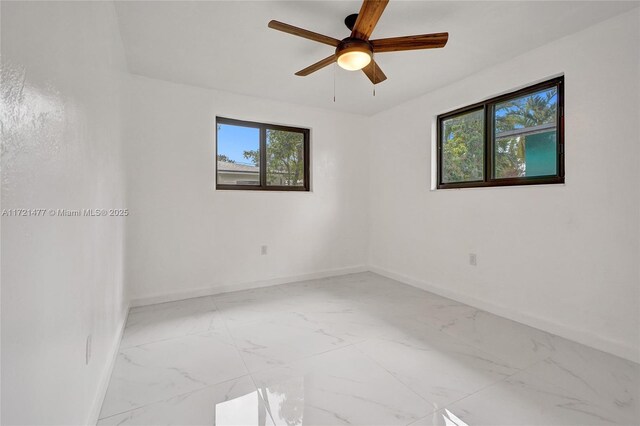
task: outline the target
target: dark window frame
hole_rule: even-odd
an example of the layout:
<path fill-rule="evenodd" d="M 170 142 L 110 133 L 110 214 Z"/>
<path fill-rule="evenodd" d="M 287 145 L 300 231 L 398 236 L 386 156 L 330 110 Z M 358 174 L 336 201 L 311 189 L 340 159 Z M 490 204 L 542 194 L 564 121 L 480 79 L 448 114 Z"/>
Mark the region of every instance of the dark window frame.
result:
<path fill-rule="evenodd" d="M 445 189 L 525 185 L 548 184 L 563 184 L 565 180 L 565 163 L 564 116 L 564 75 L 549 80 L 495 97 L 461 108 L 437 116 L 437 189 Z M 495 152 L 495 138 L 493 121 L 496 104 L 502 102 L 544 90 L 557 87 L 556 136 L 556 147 L 557 171 L 556 175 L 535 177 L 499 178 L 494 177 L 493 165 Z M 449 183 L 443 183 L 443 169 L 442 128 L 444 120 L 478 110 L 484 110 L 484 127 L 483 131 L 484 149 L 483 180 Z"/>
<path fill-rule="evenodd" d="M 310 129 L 290 126 L 240 120 L 216 116 L 215 168 L 216 190 L 239 190 L 262 191 L 297 191 L 310 192 Z M 224 124 L 236 126 L 255 128 L 259 129 L 259 141 L 260 159 L 259 163 L 260 173 L 260 185 L 246 185 L 224 184 L 218 183 L 218 124 Z M 279 130 L 303 134 L 303 172 L 304 186 L 281 186 L 267 185 L 267 177 L 266 136 L 267 130 Z"/>

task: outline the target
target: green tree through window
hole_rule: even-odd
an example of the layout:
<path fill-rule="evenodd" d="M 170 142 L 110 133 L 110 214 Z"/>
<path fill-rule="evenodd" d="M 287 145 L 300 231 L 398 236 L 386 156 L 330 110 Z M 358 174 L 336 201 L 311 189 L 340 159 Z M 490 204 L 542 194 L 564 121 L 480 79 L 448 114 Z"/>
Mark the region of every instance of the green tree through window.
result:
<path fill-rule="evenodd" d="M 304 137 L 302 133 L 279 130 L 267 129 L 266 134 L 267 180 L 267 185 L 276 186 L 302 186 L 304 182 Z M 259 151 L 253 150 L 244 151 L 244 157 L 257 165 L 260 161 Z"/>
<path fill-rule="evenodd" d="M 451 118 L 443 121 L 443 130 L 442 134 L 443 142 L 443 182 L 459 182 L 478 181 L 483 179 L 484 155 L 484 143 L 483 139 L 484 127 L 484 114 L 482 109 Z"/>

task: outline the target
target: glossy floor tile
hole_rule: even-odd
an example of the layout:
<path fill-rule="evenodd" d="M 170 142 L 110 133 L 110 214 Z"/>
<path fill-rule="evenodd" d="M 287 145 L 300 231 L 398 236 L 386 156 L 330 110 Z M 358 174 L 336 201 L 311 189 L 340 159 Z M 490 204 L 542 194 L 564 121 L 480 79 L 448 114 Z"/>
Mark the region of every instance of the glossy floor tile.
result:
<path fill-rule="evenodd" d="M 609 410 L 605 401 L 582 397 L 570 387 L 563 386 L 555 380 L 546 380 L 526 371 L 524 371 L 449 406 L 413 424 L 412 426 L 423 425 L 463 426 L 468 425 L 585 425 L 638 425 L 637 413 L 625 412 L 625 410 Z"/>
<path fill-rule="evenodd" d="M 430 409 L 434 411 L 512 375 L 519 371 L 500 359 L 470 346 L 457 342 L 442 342 L 433 346 L 417 345 L 409 341 L 400 343 L 374 339 L 355 345 L 363 354 L 367 355 L 401 382 L 428 402 Z"/>
<path fill-rule="evenodd" d="M 333 350 L 348 345 L 354 341 L 354 337 L 315 325 L 295 314 L 291 313 L 274 316 L 265 321 L 257 321 L 249 323 L 229 326 L 230 332 L 240 353 L 246 364 L 249 371 L 253 372 L 276 366 L 282 366 L 290 362 L 316 354 Z"/>
<path fill-rule="evenodd" d="M 166 303 L 135 308 L 130 311 L 121 344 L 121 349 L 190 334 L 199 334 L 209 332 L 226 333 L 222 316 L 218 313 L 212 297 L 202 297 L 170 303 Z"/>
<path fill-rule="evenodd" d="M 248 372 L 243 361 L 234 346 L 220 340 L 214 333 L 213 335 L 190 335 L 123 349 L 118 356 L 102 409 L 102 415 L 107 416 L 115 414 L 208 386 L 246 375 Z"/>
<path fill-rule="evenodd" d="M 458 426 L 487 425 L 639 425 L 640 365 L 371 273 L 360 273 L 137 308 L 131 311 L 110 385 L 102 408 L 100 424 L 171 425 L 435 425 Z"/>
<path fill-rule="evenodd" d="M 293 362 L 287 367 L 267 370 L 253 375 L 258 387 L 265 390 L 269 402 L 270 412 L 277 425 L 347 425 L 351 424 L 370 425 L 405 425 L 420 418 L 432 411 L 431 407 L 417 394 L 397 380 L 386 370 L 353 346 L 349 346 Z M 281 403 L 283 397 L 286 404 Z"/>
<path fill-rule="evenodd" d="M 213 425 L 217 424 L 273 426 L 273 422 L 253 382 L 248 375 L 240 378 L 201 389 L 119 414 L 101 419 L 98 425 Z"/>

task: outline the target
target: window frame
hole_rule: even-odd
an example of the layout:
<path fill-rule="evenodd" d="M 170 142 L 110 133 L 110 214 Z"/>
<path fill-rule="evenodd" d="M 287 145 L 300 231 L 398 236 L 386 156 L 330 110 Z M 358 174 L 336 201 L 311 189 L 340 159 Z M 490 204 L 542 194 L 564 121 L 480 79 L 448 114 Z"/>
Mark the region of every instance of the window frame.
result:
<path fill-rule="evenodd" d="M 215 178 L 217 190 L 239 190 L 262 191 L 283 191 L 310 192 L 310 129 L 305 128 L 265 123 L 234 119 L 224 117 L 216 116 L 215 137 Z M 259 167 L 260 168 L 259 177 L 260 185 L 245 185 L 223 184 L 218 183 L 218 124 L 224 124 L 236 126 L 255 128 L 259 129 L 259 144 L 260 156 Z M 267 130 L 278 130 L 296 133 L 301 133 L 303 136 L 303 172 L 304 186 L 297 186 L 267 185 L 267 173 L 266 136 Z"/>
<path fill-rule="evenodd" d="M 565 167 L 564 114 L 564 75 L 520 89 L 442 114 L 437 116 L 436 142 L 437 146 L 437 189 L 473 188 L 480 187 L 512 186 L 545 184 L 563 184 L 565 180 Z M 495 105 L 502 102 L 544 90 L 557 87 L 556 136 L 556 144 L 557 174 L 551 176 L 503 178 L 494 178 L 495 138 L 494 125 Z M 447 183 L 443 182 L 443 170 L 442 127 L 444 120 L 475 111 L 484 110 L 483 144 L 484 150 L 483 180 Z"/>

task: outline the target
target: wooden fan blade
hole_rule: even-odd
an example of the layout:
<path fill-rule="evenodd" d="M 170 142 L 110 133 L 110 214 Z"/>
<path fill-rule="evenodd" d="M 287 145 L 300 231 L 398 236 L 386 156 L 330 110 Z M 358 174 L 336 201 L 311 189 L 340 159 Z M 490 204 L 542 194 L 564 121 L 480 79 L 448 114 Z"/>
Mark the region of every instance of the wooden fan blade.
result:
<path fill-rule="evenodd" d="M 302 76 L 306 76 L 327 66 L 335 62 L 336 60 L 335 54 L 330 56 L 315 63 L 306 68 L 295 73 L 295 75 Z"/>
<path fill-rule="evenodd" d="M 445 33 L 439 33 L 389 38 L 373 40 L 369 40 L 375 53 L 425 49 L 437 48 L 441 48 L 445 46 L 448 40 L 448 33 L 444 32 Z"/>
<path fill-rule="evenodd" d="M 364 40 L 368 40 L 373 31 L 389 0 L 364 0 L 353 28 L 351 37 Z"/>
<path fill-rule="evenodd" d="M 268 23 L 268 27 L 274 29 L 287 33 L 315 41 L 335 47 L 337 47 L 340 42 L 340 40 L 307 30 L 284 23 L 274 20 L 273 20 Z"/>
<path fill-rule="evenodd" d="M 384 73 L 380 68 L 376 62 L 372 60 L 367 66 L 362 69 L 362 70 L 367 76 L 373 84 L 377 84 L 387 79 L 386 75 Z"/>

